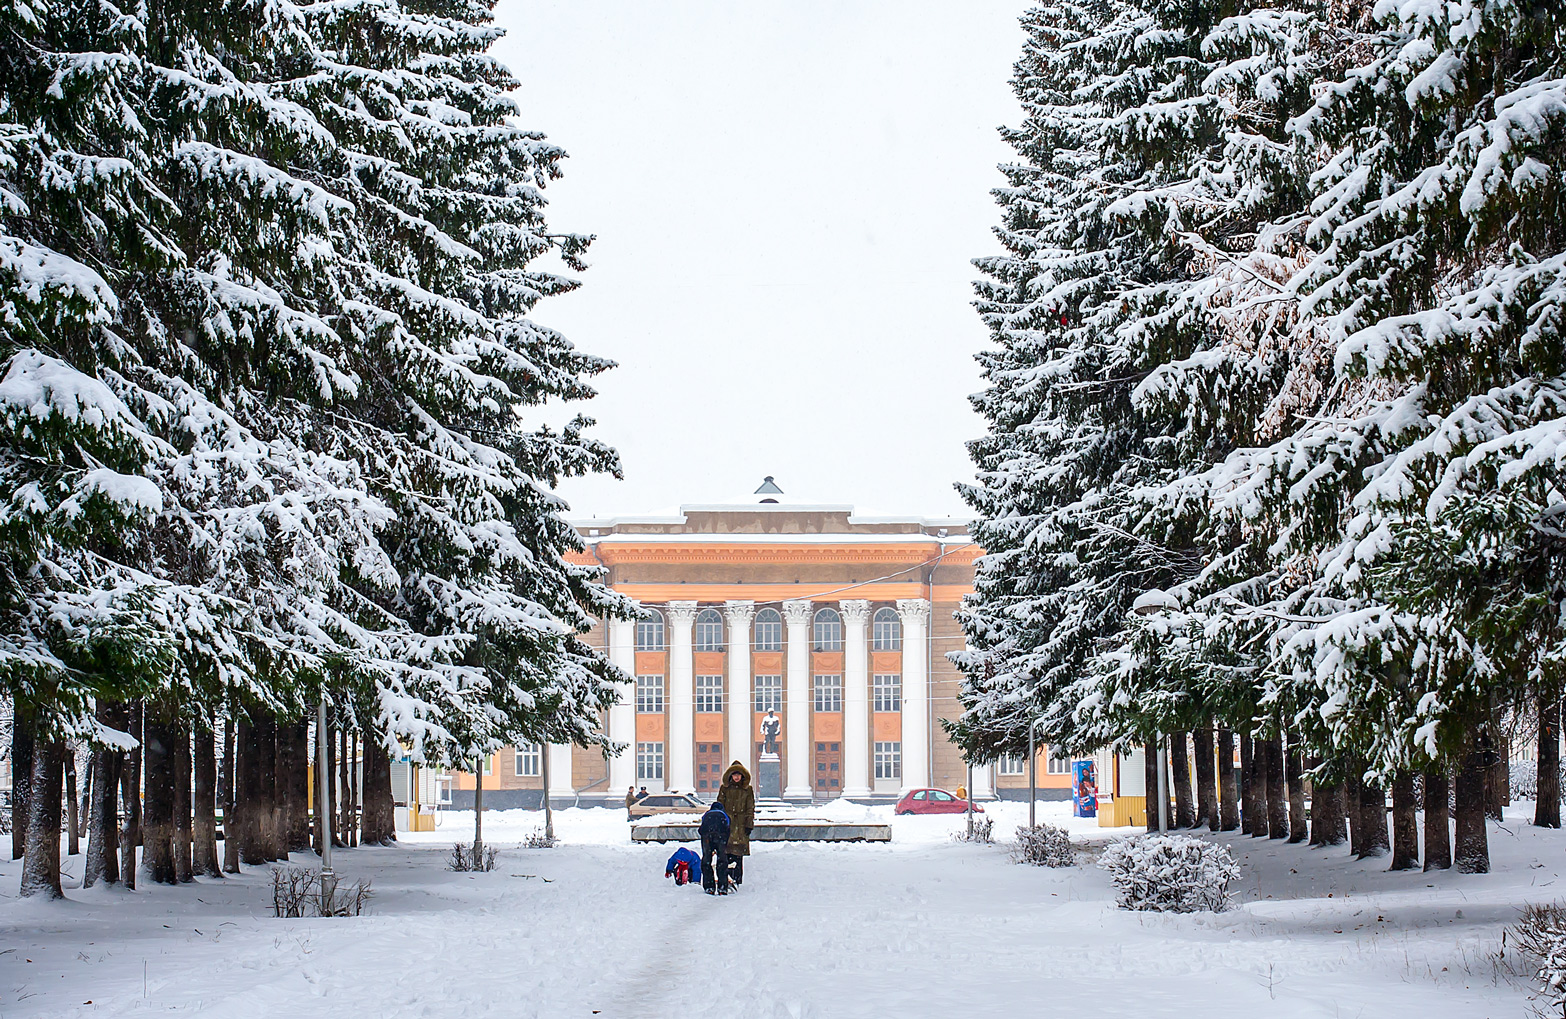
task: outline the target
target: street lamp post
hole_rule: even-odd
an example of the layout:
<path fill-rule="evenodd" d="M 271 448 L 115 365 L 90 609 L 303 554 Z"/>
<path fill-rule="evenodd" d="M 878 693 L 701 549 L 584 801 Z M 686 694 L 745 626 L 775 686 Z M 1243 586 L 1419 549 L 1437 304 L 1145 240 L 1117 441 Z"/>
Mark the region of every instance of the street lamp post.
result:
<path fill-rule="evenodd" d="M 335 881 L 335 875 L 332 865 L 332 805 L 327 802 L 328 780 L 326 709 L 324 693 L 318 702 L 316 717 L 317 769 L 318 781 L 315 802 L 320 826 L 322 871 L 321 876 L 323 904 L 330 902 Z"/>
<path fill-rule="evenodd" d="M 1039 719 L 1035 718 L 1030 724 L 1029 731 L 1029 752 L 1028 757 L 1029 779 L 1029 827 L 1036 827 L 1036 801 L 1037 797 L 1036 774 L 1036 729 Z"/>
<path fill-rule="evenodd" d="M 1158 734 L 1156 747 L 1157 773 L 1156 789 L 1158 798 L 1158 831 L 1162 834 L 1169 831 L 1168 805 L 1168 789 L 1166 735 Z"/>

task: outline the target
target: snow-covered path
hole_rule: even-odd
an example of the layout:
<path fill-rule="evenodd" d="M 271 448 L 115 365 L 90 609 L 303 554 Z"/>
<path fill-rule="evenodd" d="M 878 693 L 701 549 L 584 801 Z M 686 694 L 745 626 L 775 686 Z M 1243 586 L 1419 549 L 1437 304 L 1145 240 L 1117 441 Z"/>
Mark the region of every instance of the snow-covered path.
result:
<path fill-rule="evenodd" d="M 627 845 L 623 814 L 597 810 L 564 812 L 559 825 L 566 844 L 552 850 L 506 849 L 494 874 L 460 875 L 443 870 L 444 852 L 461 825 L 398 847 L 340 853 L 339 872 L 375 882 L 371 914 L 356 920 L 279 920 L 271 917 L 266 870 L 191 887 L 137 892 L 73 891 L 67 903 L 0 903 L 0 1017 L 177 1014 L 229 1017 L 603 1017 L 610 1019 L 987 1016 L 1023 1014 L 1117 1016 L 1515 1016 L 1527 1012 L 1526 982 L 1493 956 L 1519 902 L 1556 898 L 1566 839 L 1513 824 L 1493 833 L 1500 873 L 1485 876 L 1385 874 L 1385 862 L 1357 864 L 1306 849 L 1230 837 L 1245 872 L 1240 907 L 1222 915 L 1160 916 L 1117 911 L 1105 875 L 1090 864 L 1056 872 L 1012 865 L 1001 847 L 952 844 L 946 833 L 962 819 L 900 818 L 890 846 L 759 845 L 740 895 L 718 898 L 674 887 L 660 875 L 669 847 Z M 537 823 L 537 816 L 516 812 L 486 820 L 492 839 L 516 841 Z M 998 833 L 1016 825 L 1020 808 L 1002 804 Z M 0 888 L 15 888 L 16 864 L 0 865 Z"/>

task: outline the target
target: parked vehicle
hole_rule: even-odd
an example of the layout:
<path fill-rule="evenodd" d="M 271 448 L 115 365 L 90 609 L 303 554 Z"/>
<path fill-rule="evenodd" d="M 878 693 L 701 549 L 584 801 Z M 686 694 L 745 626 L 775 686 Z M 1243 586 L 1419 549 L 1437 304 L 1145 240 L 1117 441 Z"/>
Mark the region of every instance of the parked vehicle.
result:
<path fill-rule="evenodd" d="M 967 801 L 941 789 L 927 788 L 914 790 L 907 793 L 897 802 L 894 811 L 898 815 L 921 814 L 947 814 L 964 813 L 967 809 Z M 973 809 L 975 813 L 983 813 L 983 808 L 975 803 Z"/>
<path fill-rule="evenodd" d="M 702 814 L 708 806 L 691 793 L 658 793 L 646 796 L 632 804 L 630 808 L 630 815 L 632 819 L 670 813 L 687 813 Z"/>

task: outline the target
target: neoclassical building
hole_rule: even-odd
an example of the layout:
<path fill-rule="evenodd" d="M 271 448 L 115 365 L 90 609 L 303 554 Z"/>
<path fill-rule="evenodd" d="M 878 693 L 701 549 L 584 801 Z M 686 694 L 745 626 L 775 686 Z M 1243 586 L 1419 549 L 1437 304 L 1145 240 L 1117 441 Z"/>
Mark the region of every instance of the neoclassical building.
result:
<path fill-rule="evenodd" d="M 686 506 L 674 517 L 626 517 L 579 522 L 587 550 L 579 561 L 604 567 L 608 585 L 637 599 L 647 612 L 641 620 L 600 623 L 589 638 L 636 682 L 602 720 L 608 736 L 630 748 L 615 759 L 579 747 L 513 748 L 495 757 L 485 774 L 486 806 L 536 806 L 546 771 L 553 803 L 620 803 L 630 785 L 711 795 L 728 761 L 741 760 L 754 770 L 761 747 L 760 723 L 770 710 L 779 717 L 782 796 L 796 802 L 844 797 L 865 801 L 894 799 L 907 789 L 931 785 L 954 790 L 966 781 L 967 767 L 939 723 L 961 712 L 956 696 L 960 675 L 944 656 L 964 643 L 953 613 L 972 584 L 976 548 L 960 520 L 857 516 L 849 506 L 765 502 L 749 505 Z M 1027 780 L 1021 763 L 1007 758 L 996 777 L 988 765 L 974 771 L 975 796 L 1025 795 Z M 1063 795 L 1070 779 L 1041 752 L 1037 776 L 1047 795 Z M 472 777 L 455 776 L 453 800 L 471 806 Z"/>

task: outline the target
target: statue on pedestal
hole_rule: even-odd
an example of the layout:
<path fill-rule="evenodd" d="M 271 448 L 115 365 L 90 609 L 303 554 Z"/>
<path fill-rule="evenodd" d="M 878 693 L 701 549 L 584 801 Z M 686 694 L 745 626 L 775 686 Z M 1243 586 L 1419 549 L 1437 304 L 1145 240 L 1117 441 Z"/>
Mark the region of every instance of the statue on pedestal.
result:
<path fill-rule="evenodd" d="M 778 738 L 782 723 L 774 711 L 769 710 L 760 724 L 761 735 L 763 742 L 763 754 L 778 755 Z"/>

